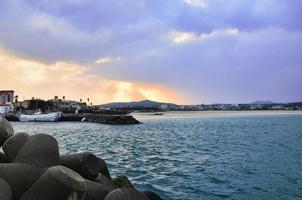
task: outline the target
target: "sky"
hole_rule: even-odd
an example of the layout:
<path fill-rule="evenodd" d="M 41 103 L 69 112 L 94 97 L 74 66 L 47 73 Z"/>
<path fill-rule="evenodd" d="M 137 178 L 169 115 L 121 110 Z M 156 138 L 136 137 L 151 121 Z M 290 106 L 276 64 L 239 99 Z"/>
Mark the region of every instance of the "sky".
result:
<path fill-rule="evenodd" d="M 146 99 L 183 104 L 216 103 L 246 103 L 258 100 L 271 100 L 277 102 L 287 102 L 302 101 L 302 0 L 136 0 L 62 0 L 58 1 L 48 0 L 0 0 L 0 89 L 14 89 L 20 100 L 34 97 L 48 99 L 58 96 L 76 100 L 89 98 L 95 104 L 120 101 L 133 101 Z"/>

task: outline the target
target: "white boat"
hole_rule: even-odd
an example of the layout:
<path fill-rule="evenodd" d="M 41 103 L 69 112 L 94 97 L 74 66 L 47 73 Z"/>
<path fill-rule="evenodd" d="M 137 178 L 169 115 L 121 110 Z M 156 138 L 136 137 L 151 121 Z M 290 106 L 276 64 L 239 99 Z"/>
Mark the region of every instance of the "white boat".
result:
<path fill-rule="evenodd" d="M 48 113 L 44 114 L 40 112 L 38 112 L 31 115 L 23 114 L 22 113 L 19 117 L 19 120 L 22 122 L 55 122 L 60 120 L 62 116 L 62 113 L 60 112 L 56 112 Z"/>

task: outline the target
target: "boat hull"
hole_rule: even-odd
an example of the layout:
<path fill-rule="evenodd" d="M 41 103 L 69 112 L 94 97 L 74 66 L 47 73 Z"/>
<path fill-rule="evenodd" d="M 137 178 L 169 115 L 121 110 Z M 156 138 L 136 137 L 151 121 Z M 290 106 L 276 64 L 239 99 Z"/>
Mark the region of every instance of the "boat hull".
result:
<path fill-rule="evenodd" d="M 62 116 L 60 112 L 55 112 L 57 113 L 40 114 L 28 115 L 21 114 L 19 117 L 19 120 L 22 122 L 56 122 L 60 120 Z"/>

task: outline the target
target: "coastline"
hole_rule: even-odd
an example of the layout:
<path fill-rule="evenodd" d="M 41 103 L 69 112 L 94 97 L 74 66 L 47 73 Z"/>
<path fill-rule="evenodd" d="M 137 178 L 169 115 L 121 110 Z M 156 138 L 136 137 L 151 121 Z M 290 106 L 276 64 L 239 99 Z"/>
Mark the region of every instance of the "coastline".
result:
<path fill-rule="evenodd" d="M 202 113 L 206 114 L 219 113 L 225 114 L 230 113 L 255 113 L 270 114 L 274 114 L 278 113 L 283 114 L 293 114 L 298 113 L 302 114 L 302 110 L 252 110 L 234 111 L 224 111 L 218 110 L 216 111 L 168 111 L 168 113 L 193 113 L 191 114 L 198 113 Z"/>
<path fill-rule="evenodd" d="M 249 116 L 270 115 L 302 115 L 302 111 L 300 110 L 295 111 L 283 110 L 260 110 L 250 111 L 252 110 L 244 111 L 222 111 L 218 110 L 220 111 L 172 111 L 160 112 L 164 114 L 162 115 L 157 115 L 154 113 L 143 112 L 139 113 L 132 113 L 133 117 L 134 117 L 139 120 L 142 119 L 147 119 L 168 118 L 184 118 L 189 117 L 187 118 L 193 117 L 191 118 L 198 117 L 210 117 L 231 116 Z"/>

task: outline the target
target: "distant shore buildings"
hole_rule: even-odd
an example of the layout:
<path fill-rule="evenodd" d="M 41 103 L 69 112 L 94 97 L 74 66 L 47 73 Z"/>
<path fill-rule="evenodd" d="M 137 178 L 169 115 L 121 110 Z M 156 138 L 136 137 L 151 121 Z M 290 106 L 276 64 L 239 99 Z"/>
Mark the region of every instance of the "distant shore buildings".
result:
<path fill-rule="evenodd" d="M 71 100 L 66 100 L 64 95 L 61 100 L 58 96 L 55 96 L 55 98 L 50 100 L 49 100 L 54 107 L 59 110 L 64 111 L 72 112 L 76 112 L 80 110 L 84 110 L 88 108 L 89 106 L 88 107 L 87 103 L 83 102 L 80 100 L 80 102 L 75 101 Z"/>
<path fill-rule="evenodd" d="M 105 113 L 110 114 L 123 112 L 128 113 L 136 111 L 146 111 L 150 112 L 167 111 L 237 111 L 260 110 L 302 110 L 302 102 L 288 103 L 258 102 L 247 104 L 210 104 L 188 105 L 178 105 L 171 103 L 163 103 L 147 100 L 136 102 L 121 102 L 98 105 L 92 105 L 89 98 L 86 99 L 87 103 L 82 100 L 84 99 L 79 99 L 79 101 L 67 100 L 64 95 L 61 99 L 57 96 L 49 100 L 45 100 L 33 97 L 30 99 L 19 101 L 17 96 L 13 90 L 0 90 L 0 115 L 4 115 L 11 112 L 14 113 L 33 113 L 39 110 L 43 112 L 47 112 L 60 111 L 66 113 Z"/>
<path fill-rule="evenodd" d="M 4 114 L 9 112 L 13 110 L 14 108 L 14 91 L 12 90 L 0 90 L 0 114 Z"/>
<path fill-rule="evenodd" d="M 37 98 L 32 97 L 31 99 L 28 99 L 21 101 L 18 100 L 18 95 L 14 96 L 15 92 L 12 90 L 0 90 L 0 116 L 12 112 L 16 113 L 17 112 L 29 112 L 37 110 L 48 111 L 53 111 L 74 112 L 72 113 L 82 110 L 92 109 L 92 103 L 88 101 L 91 99 L 87 98 L 89 105 L 85 102 L 83 102 L 81 98 L 80 101 L 68 100 L 66 100 L 64 95 L 61 100 L 58 96 L 56 96 L 52 99 L 48 100 L 45 100 Z"/>

